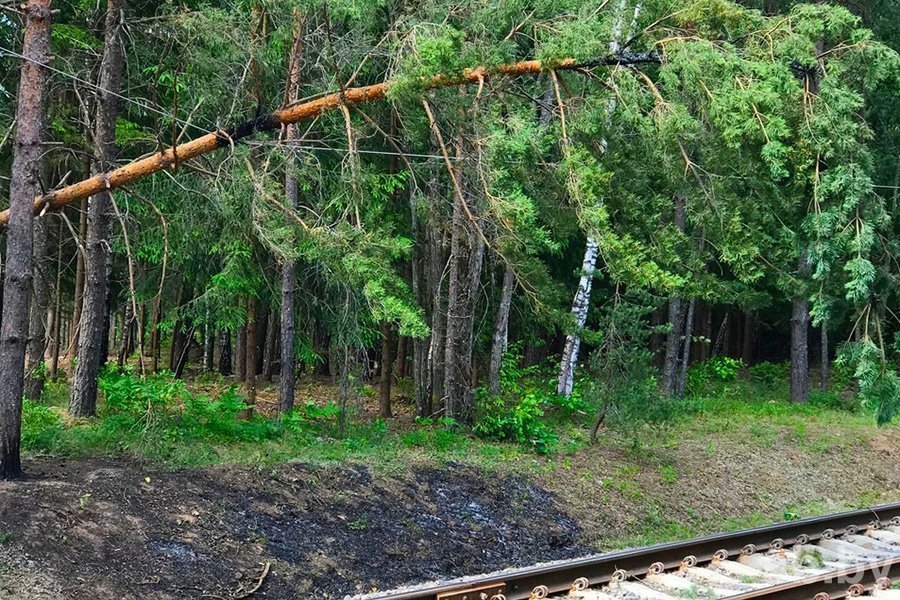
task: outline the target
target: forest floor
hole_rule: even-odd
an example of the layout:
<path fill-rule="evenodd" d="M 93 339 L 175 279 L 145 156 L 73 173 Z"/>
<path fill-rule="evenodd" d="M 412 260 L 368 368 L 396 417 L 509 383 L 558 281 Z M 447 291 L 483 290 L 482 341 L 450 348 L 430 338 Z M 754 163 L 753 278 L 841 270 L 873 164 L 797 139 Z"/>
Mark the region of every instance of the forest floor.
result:
<path fill-rule="evenodd" d="M 173 445 L 171 460 L 138 452 L 32 454 L 26 457 L 27 480 L 0 484 L 0 599 L 51 599 L 334 598 L 428 580 L 458 576 L 757 525 L 900 500 L 900 426 L 874 427 L 871 416 L 822 407 L 798 407 L 772 399 L 741 400 L 733 390 L 727 400 L 708 401 L 689 417 L 630 431 L 602 430 L 599 442 L 590 445 L 583 425 L 563 428 L 553 453 L 542 456 L 519 446 L 486 442 L 458 434 L 441 439 L 439 430 L 418 430 L 403 415 L 384 429 L 336 442 L 319 438 L 302 447 L 279 440 L 201 449 L 196 455 Z"/>

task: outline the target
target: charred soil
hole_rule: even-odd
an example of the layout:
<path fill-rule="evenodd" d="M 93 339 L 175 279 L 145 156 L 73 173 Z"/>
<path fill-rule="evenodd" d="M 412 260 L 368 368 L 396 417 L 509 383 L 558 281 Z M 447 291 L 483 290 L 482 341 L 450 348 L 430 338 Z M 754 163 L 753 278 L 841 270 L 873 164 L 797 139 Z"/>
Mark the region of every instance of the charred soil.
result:
<path fill-rule="evenodd" d="M 44 458 L 31 461 L 28 480 L 0 484 L 0 598 L 122 599 L 226 598 L 261 597 L 277 599 L 332 598 L 424 580 L 464 575 L 588 553 L 590 549 L 579 544 L 579 526 L 561 510 L 552 494 L 512 476 L 491 477 L 464 465 L 413 468 L 402 475 L 375 475 L 363 466 L 338 467 L 291 464 L 267 469 L 223 466 L 191 471 L 161 471 L 132 462 L 113 460 L 68 460 Z"/>

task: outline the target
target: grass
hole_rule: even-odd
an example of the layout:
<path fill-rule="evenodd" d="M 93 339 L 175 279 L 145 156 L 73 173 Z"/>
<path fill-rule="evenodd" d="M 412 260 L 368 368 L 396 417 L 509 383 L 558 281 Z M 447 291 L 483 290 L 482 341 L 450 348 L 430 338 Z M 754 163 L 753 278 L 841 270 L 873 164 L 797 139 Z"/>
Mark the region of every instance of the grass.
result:
<path fill-rule="evenodd" d="M 224 463 L 276 464 L 299 459 L 312 462 L 366 462 L 388 470 L 409 462 L 469 462 L 489 470 L 511 464 L 536 474 L 554 469 L 568 457 L 576 457 L 591 445 L 586 431 L 596 409 L 583 405 L 578 411 L 551 407 L 541 418 L 558 439 L 546 455 L 537 454 L 530 445 L 483 440 L 437 422 L 390 422 L 351 415 L 345 430 L 340 430 L 337 407 L 333 403 L 303 404 L 281 423 L 261 417 L 242 422 L 235 417 L 244 408 L 237 390 L 221 385 L 215 397 L 202 396 L 163 376 L 143 382 L 132 376 L 106 372 L 100 384 L 104 397 L 97 418 L 73 421 L 64 415 L 69 393 L 64 383 L 48 383 L 41 404 L 25 403 L 22 445 L 27 454 L 92 455 L 130 455 L 175 467 L 193 467 Z M 603 478 L 603 485 L 636 499 L 643 491 L 635 478 L 636 468 L 653 467 L 662 485 L 673 485 L 686 475 L 665 459 L 667 451 L 687 441 L 702 441 L 706 457 L 715 458 L 722 444 L 771 448 L 788 445 L 816 457 L 847 450 L 876 433 L 871 415 L 833 395 L 818 394 L 808 406 L 788 403 L 785 382 L 738 379 L 707 382 L 701 391 L 671 404 L 664 420 L 603 431 L 600 444 L 625 453 L 634 465 L 621 465 Z"/>

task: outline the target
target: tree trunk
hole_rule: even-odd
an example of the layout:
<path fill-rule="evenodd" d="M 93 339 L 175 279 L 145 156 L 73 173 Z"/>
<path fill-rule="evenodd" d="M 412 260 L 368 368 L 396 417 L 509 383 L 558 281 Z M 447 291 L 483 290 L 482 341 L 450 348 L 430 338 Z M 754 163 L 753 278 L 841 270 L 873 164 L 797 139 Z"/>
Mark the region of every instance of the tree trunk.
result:
<path fill-rule="evenodd" d="M 48 318 L 51 328 L 52 342 L 50 348 L 50 355 L 51 363 L 49 375 L 51 381 L 55 381 L 58 374 L 59 361 L 61 348 L 61 335 L 63 330 L 61 326 L 62 316 L 61 312 L 62 290 L 62 259 L 63 237 L 64 227 L 62 219 L 60 218 L 58 224 L 57 234 L 56 239 L 57 243 L 56 270 L 56 277 L 54 291 L 54 299 L 52 305 L 52 312 Z"/>
<path fill-rule="evenodd" d="M 750 313 L 746 313 L 745 316 L 743 335 L 742 351 L 741 353 L 744 364 L 748 366 L 752 365 L 754 356 L 753 347 L 753 343 L 755 338 L 756 322 L 755 317 Z"/>
<path fill-rule="evenodd" d="M 282 283 L 280 321 L 280 371 L 279 394 L 279 414 L 286 414 L 292 410 L 295 402 L 296 384 L 296 359 L 295 355 L 296 321 L 296 292 L 297 280 L 296 263 L 292 260 L 286 260 L 282 266 Z M 293 208 L 298 207 L 298 186 L 294 174 L 290 173 L 286 178 L 285 184 L 288 201 Z"/>
<path fill-rule="evenodd" d="M 248 418 L 252 416 L 256 400 L 257 366 L 257 307 L 258 303 L 255 296 L 251 295 L 248 298 L 248 320 L 246 326 L 246 351 L 245 376 L 244 380 L 246 392 L 246 403 L 248 408 L 245 412 L 245 417 Z"/>
<path fill-rule="evenodd" d="M 689 368 L 695 316 L 696 299 L 692 298 L 689 303 L 684 332 L 685 334 L 683 349 L 683 355 L 681 358 L 681 366 L 675 393 L 680 397 L 686 393 L 686 382 Z"/>
<path fill-rule="evenodd" d="M 701 348 L 700 359 L 701 362 L 705 362 L 709 359 L 713 343 L 712 336 L 712 329 L 713 309 L 712 305 L 705 303 L 704 315 L 702 332 L 703 340 Z"/>
<path fill-rule="evenodd" d="M 790 392 L 791 402 L 798 403 L 807 403 L 809 387 L 808 368 L 808 337 L 809 315 L 809 301 L 805 298 L 794 298 L 791 322 L 791 381 Z"/>
<path fill-rule="evenodd" d="M 669 300 L 668 321 L 670 327 L 666 340 L 666 349 L 664 362 L 663 385 L 663 391 L 667 397 L 672 397 L 678 394 L 678 380 L 680 360 L 680 353 L 683 347 L 682 336 L 685 330 L 685 314 L 682 299 L 678 297 L 674 297 Z M 674 197 L 674 222 L 679 231 L 684 233 L 686 225 L 686 205 L 684 197 Z"/>
<path fill-rule="evenodd" d="M 232 374 L 232 359 L 231 336 L 231 332 L 227 329 L 220 332 L 219 343 L 220 347 L 219 358 L 219 373 L 223 376 L 228 376 Z"/>
<path fill-rule="evenodd" d="M 11 169 L 9 223 L 7 231 L 6 269 L 4 275 L 2 318 L 0 329 L 0 479 L 16 478 L 22 475 L 20 453 L 22 400 L 24 389 L 24 370 L 29 321 L 29 305 L 32 282 L 33 198 L 40 189 L 48 76 L 44 65 L 50 62 L 50 33 L 51 21 L 50 0 L 28 0 L 25 10 L 25 29 L 22 53 L 26 59 L 21 66 L 16 115 L 17 125 Z"/>
<path fill-rule="evenodd" d="M 557 394 L 566 397 L 571 396 L 574 386 L 575 374 L 580 348 L 580 333 L 586 324 L 590 300 L 593 276 L 599 254 L 599 244 L 597 239 L 589 235 L 587 239 L 579 283 L 572 305 L 572 313 L 574 320 L 574 329 L 567 335 L 563 351 L 557 385 Z M 621 0 L 617 8 L 609 49 L 611 54 L 618 54 L 623 40 L 633 36 L 642 4 L 640 0 L 635 5 L 633 14 L 629 21 L 627 37 L 623 36 L 627 16 L 628 0 Z M 616 99 L 612 96 L 607 105 L 607 120 L 611 119 L 616 107 Z M 606 141 L 601 139 L 601 145 L 605 147 Z"/>
<path fill-rule="evenodd" d="M 234 355 L 235 365 L 233 371 L 237 382 L 244 383 L 246 376 L 247 352 L 247 322 L 238 327 L 236 334 L 236 351 Z"/>
<path fill-rule="evenodd" d="M 122 332 L 117 360 L 118 367 L 120 371 L 124 369 L 129 353 L 129 348 L 131 340 L 131 324 L 133 320 L 133 312 L 131 302 L 126 302 L 123 312 L 122 323 Z"/>
<path fill-rule="evenodd" d="M 79 215 L 79 235 L 77 240 L 76 257 L 76 272 L 73 310 L 67 350 L 67 361 L 71 369 L 73 360 L 77 355 L 77 348 L 80 331 L 81 317 L 83 308 L 85 281 L 85 264 L 88 218 L 88 199 L 81 200 Z M 88 174 L 90 171 L 90 161 L 88 158 L 86 167 Z"/>
<path fill-rule="evenodd" d="M 30 302 L 29 337 L 27 344 L 26 365 L 25 397 L 34 401 L 40 401 L 45 381 L 45 354 L 48 344 L 49 325 L 47 320 L 50 307 L 50 267 L 48 261 L 48 225 L 46 219 L 38 219 L 34 222 L 33 235 L 32 264 L 32 297 Z"/>
<path fill-rule="evenodd" d="M 434 311 L 434 286 L 440 283 L 434 281 L 432 266 L 434 249 L 432 242 L 433 235 L 427 223 L 422 223 L 417 213 L 416 194 L 410 191 L 410 208 L 412 227 L 416 240 L 413 246 L 412 271 L 412 283 L 413 293 L 418 305 L 423 307 L 431 329 L 429 338 L 413 338 L 413 355 L 412 362 L 414 395 L 417 417 L 426 418 L 432 413 L 433 397 L 432 365 L 430 351 L 433 347 L 432 341 L 436 338 L 435 324 L 440 315 Z"/>
<path fill-rule="evenodd" d="M 663 392 L 668 397 L 674 397 L 677 392 L 677 380 L 680 362 L 680 352 L 683 344 L 682 335 L 684 331 L 685 315 L 682 300 L 678 298 L 673 298 L 669 300 L 668 317 L 670 328 L 666 338 L 666 347 L 663 376 Z"/>
<path fill-rule="evenodd" d="M 500 301 L 496 316 L 492 341 L 489 377 L 489 387 L 491 394 L 496 396 L 502 392 L 500 374 L 503 356 L 506 351 L 508 343 L 509 317 L 515 285 L 515 274 L 512 268 L 507 264 L 504 270 Z"/>
<path fill-rule="evenodd" d="M 392 347 L 394 340 L 393 328 L 390 323 L 385 322 L 382 327 L 382 334 L 383 338 L 382 343 L 381 368 L 380 401 L 380 416 L 385 419 L 392 418 L 391 397 L 393 369 L 393 364 Z"/>
<path fill-rule="evenodd" d="M 189 359 L 190 351 L 194 341 L 194 336 L 196 329 L 196 325 L 191 325 L 187 332 L 182 337 L 182 342 L 176 359 L 176 363 L 173 369 L 173 376 L 176 380 L 182 378 Z"/>
<path fill-rule="evenodd" d="M 821 374 L 820 389 L 824 392 L 828 392 L 830 385 L 830 356 L 827 320 L 823 319 L 820 326 L 821 342 Z"/>
<path fill-rule="evenodd" d="M 279 327 L 276 323 L 276 318 L 277 314 L 273 311 L 269 311 L 267 319 L 266 334 L 264 349 L 264 356 L 262 374 L 265 382 L 271 382 L 273 381 L 274 366 L 276 362 L 275 353 L 278 340 L 278 331 Z"/>
<path fill-rule="evenodd" d="M 292 410 L 295 402 L 297 369 L 295 352 L 296 340 L 296 308 L 297 266 L 292 257 L 287 257 L 281 265 L 282 280 L 280 316 L 280 370 L 279 393 L 279 414 L 286 414 Z M 288 81 L 285 92 L 286 105 L 299 100 L 299 88 L 301 80 L 301 65 L 303 53 L 304 29 L 304 19 L 299 10 L 295 10 L 293 37 L 289 60 Z M 285 171 L 285 197 L 287 206 L 295 212 L 299 207 L 299 190 L 296 172 L 296 155 L 288 150 Z M 295 124 L 289 124 L 284 131 L 289 144 L 299 139 L 300 134 Z M 296 226 L 290 215 L 285 215 L 286 227 L 291 228 Z"/>
<path fill-rule="evenodd" d="M 151 319 L 151 323 L 150 327 L 151 335 L 150 349 L 151 353 L 151 371 L 155 373 L 159 371 L 159 365 L 161 350 L 161 334 L 159 327 L 161 320 L 161 303 L 159 298 L 154 303 Z"/>
<path fill-rule="evenodd" d="M 566 397 L 571 396 L 574 386 L 575 373 L 580 349 L 580 330 L 584 328 L 587 319 L 593 275 L 599 253 L 599 244 L 594 237 L 588 236 L 586 248 L 582 265 L 582 272 L 572 308 L 575 329 L 567 335 L 563 351 L 557 386 L 557 394 Z"/>
<path fill-rule="evenodd" d="M 213 328 L 209 323 L 209 314 L 207 310 L 206 322 L 203 327 L 203 373 L 208 373 L 213 372 L 215 344 L 215 337 Z"/>
<path fill-rule="evenodd" d="M 432 395 L 428 402 L 430 409 L 426 416 L 431 414 L 435 408 L 434 399 L 443 404 L 446 398 L 444 373 L 445 374 L 447 325 L 447 302 L 444 292 L 444 273 L 447 260 L 446 251 L 446 236 L 442 230 L 432 226 L 430 230 L 432 253 L 430 264 L 430 279 L 432 283 L 432 331 L 431 342 L 428 355 L 428 362 L 431 367 L 430 375 Z"/>
<path fill-rule="evenodd" d="M 792 403 L 807 403 L 809 398 L 808 334 L 809 324 L 809 303 L 808 298 L 804 295 L 795 297 L 793 301 L 791 324 L 791 365 L 790 398 Z M 809 269 L 808 261 L 804 252 L 799 262 L 798 270 L 801 276 L 806 274 Z"/>
<path fill-rule="evenodd" d="M 324 113 L 345 107 L 376 102 L 384 99 L 391 88 L 397 85 L 398 81 L 385 81 L 372 85 L 346 88 L 341 91 L 322 95 L 310 101 L 299 102 L 272 113 L 261 114 L 248 121 L 233 125 L 224 130 L 220 128 L 176 147 L 153 153 L 112 171 L 98 174 L 88 179 L 35 198 L 33 202 L 33 210 L 37 215 L 45 208 L 56 210 L 102 191 L 119 188 L 166 169 L 175 168 L 195 158 L 232 145 L 258 132 L 274 131 L 283 126 L 316 118 Z M 526 60 L 493 68 L 477 67 L 439 77 L 434 77 L 425 82 L 424 89 L 435 89 L 467 85 L 483 84 L 486 76 L 499 76 L 512 77 L 541 74 L 549 68 L 559 71 L 581 70 L 599 65 L 614 66 L 660 63 L 659 57 L 652 53 L 638 53 L 625 56 L 617 52 L 613 55 L 583 63 L 571 58 L 556 60 L 549 65 L 537 60 Z M 9 210 L 0 212 L 0 229 L 5 228 L 9 221 Z"/>
<path fill-rule="evenodd" d="M 464 204 L 469 202 L 460 192 L 454 195 L 447 309 L 447 326 L 444 363 L 445 411 L 448 417 L 460 423 L 470 423 L 474 406 L 474 393 L 471 385 L 475 303 L 478 283 L 480 279 L 484 253 L 484 246 L 481 238 L 476 235 L 468 221 Z"/>
<path fill-rule="evenodd" d="M 97 398 L 97 376 L 108 354 L 104 352 L 107 321 L 107 304 L 109 291 L 110 251 L 109 241 L 112 229 L 111 196 L 109 190 L 104 190 L 91 197 L 89 202 L 85 293 L 77 362 L 69 408 L 72 416 L 87 416 L 95 414 Z M 116 155 L 115 143 L 116 121 L 119 113 L 121 88 L 124 70 L 124 44 L 121 38 L 124 19 L 125 0 L 109 0 L 106 13 L 104 50 L 100 70 L 100 81 L 94 137 L 98 173 L 107 172 Z"/>
<path fill-rule="evenodd" d="M 407 376 L 408 366 L 407 355 L 408 337 L 398 335 L 397 341 L 396 358 L 396 363 L 394 371 L 394 376 L 399 379 Z"/>

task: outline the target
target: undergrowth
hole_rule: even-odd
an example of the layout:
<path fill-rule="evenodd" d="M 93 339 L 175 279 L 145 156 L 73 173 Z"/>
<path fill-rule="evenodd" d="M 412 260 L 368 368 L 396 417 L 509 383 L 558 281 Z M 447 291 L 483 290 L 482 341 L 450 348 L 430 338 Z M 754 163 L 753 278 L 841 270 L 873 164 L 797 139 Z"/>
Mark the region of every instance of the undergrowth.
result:
<path fill-rule="evenodd" d="M 688 392 L 683 398 L 663 399 L 655 379 L 636 367 L 627 372 L 636 376 L 600 386 L 585 379 L 576 383 L 575 393 L 567 398 L 554 394 L 553 365 L 522 368 L 518 347 L 512 347 L 503 363 L 500 395 L 478 390 L 476 420 L 470 434 L 446 418 L 417 419 L 414 423 L 352 418 L 342 430 L 338 404 L 301 401 L 291 413 L 276 421 L 255 413 L 246 419 L 247 406 L 237 386 L 218 386 L 216 394 L 198 394 L 166 372 L 143 379 L 130 372 L 104 371 L 99 382 L 102 399 L 95 418 L 70 420 L 65 413 L 69 390 L 64 383 L 48 383 L 41 403 L 23 403 L 23 449 L 27 452 L 71 455 L 128 454 L 180 466 L 233 462 L 277 463 L 296 459 L 321 460 L 373 457 L 386 464 L 416 453 L 444 460 L 470 460 L 488 465 L 499 463 L 522 451 L 545 455 L 573 455 L 592 443 L 588 432 L 602 414 L 601 436 L 604 444 L 618 444 L 630 453 L 681 438 L 727 432 L 732 436 L 746 435 L 758 444 L 772 446 L 780 439 L 788 439 L 810 452 L 823 453 L 842 441 L 817 433 L 816 424 L 866 428 L 872 424 L 870 411 L 847 390 L 851 376 L 838 368 L 833 376 L 833 392 L 812 391 L 809 404 L 799 405 L 788 403 L 787 366 L 763 363 L 747 368 L 738 361 L 715 359 L 692 367 L 688 376 Z M 715 453 L 715 442 L 708 443 L 708 453 Z M 665 470 L 662 476 L 671 480 L 675 475 Z"/>

